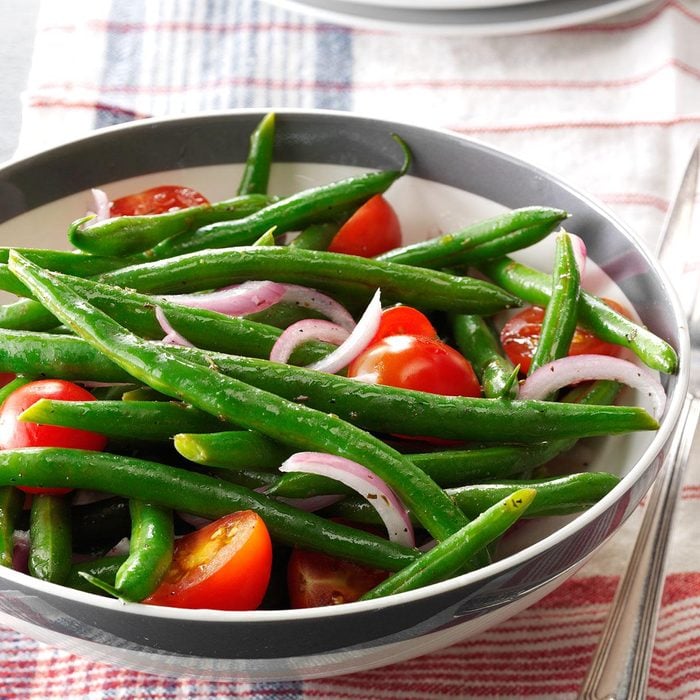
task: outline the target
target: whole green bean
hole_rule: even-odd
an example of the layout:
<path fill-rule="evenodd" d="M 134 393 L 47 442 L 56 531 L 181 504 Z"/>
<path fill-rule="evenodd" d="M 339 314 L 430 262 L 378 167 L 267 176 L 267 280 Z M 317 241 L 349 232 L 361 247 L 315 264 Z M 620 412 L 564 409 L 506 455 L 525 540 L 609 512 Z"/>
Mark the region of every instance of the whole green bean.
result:
<path fill-rule="evenodd" d="M 72 551 L 70 521 L 70 509 L 65 496 L 45 494 L 36 494 L 33 499 L 30 514 L 30 543 L 28 565 L 29 571 L 34 577 L 54 583 L 62 583 L 67 577 L 70 571 Z M 56 483 L 58 487 L 64 483 Z M 61 481 L 60 476 L 57 481 Z"/>
<path fill-rule="evenodd" d="M 291 452 L 275 441 L 254 431 L 243 431 L 238 430 L 212 433 L 179 433 L 174 436 L 174 446 L 178 453 L 186 459 L 195 463 L 211 467 L 237 470 L 241 469 L 269 471 L 276 470 Z"/>
<path fill-rule="evenodd" d="M 271 112 L 266 114 L 251 134 L 250 143 L 245 166 L 237 192 L 239 196 L 251 194 L 266 194 L 267 192 L 272 161 L 275 135 L 275 114 Z"/>
<path fill-rule="evenodd" d="M 358 461 L 387 482 L 433 536 L 440 539 L 454 532 L 464 521 L 462 514 L 431 479 L 401 455 L 380 440 L 335 416 L 292 402 L 221 373 L 216 369 L 181 359 L 168 348 L 155 346 L 130 333 L 72 290 L 71 285 L 58 281 L 55 273 L 47 273 L 14 253 L 9 260 L 13 270 L 33 291 L 39 300 L 75 332 L 136 378 L 162 392 L 185 401 L 200 409 L 244 427 L 257 430 L 297 449 L 326 452 Z"/>
<path fill-rule="evenodd" d="M 676 352 L 666 341 L 612 309 L 601 299 L 584 291 L 580 296 L 578 304 L 578 316 L 579 322 L 603 340 L 621 345 L 630 349 L 648 366 L 662 372 L 673 373 L 677 370 L 678 360 Z M 480 268 L 498 284 L 520 298 L 529 303 L 546 307 L 551 294 L 551 279 L 548 275 L 516 262 L 508 257 L 481 263 Z"/>
<path fill-rule="evenodd" d="M 526 517 L 535 517 L 571 514 L 585 509 L 596 503 L 611 491 L 620 481 L 618 476 L 604 472 L 583 472 L 568 474 L 564 476 L 542 479 L 504 481 L 459 487 L 447 490 L 450 495 L 469 518 L 473 518 L 516 489 L 523 488 L 534 488 L 537 493 L 529 509 Z"/>
<path fill-rule="evenodd" d="M 231 425 L 180 402 L 168 401 L 124 401 L 116 400 L 94 401 L 64 401 L 49 399 L 40 399 L 18 416 L 20 421 L 77 428 L 103 434 L 108 437 L 162 442 L 172 439 L 174 435 L 185 430 L 197 433 L 204 433 L 230 429 Z"/>
<path fill-rule="evenodd" d="M 280 200 L 249 216 L 237 221 L 213 223 L 198 229 L 195 233 L 184 233 L 165 240 L 143 255 L 143 259 L 161 259 L 189 252 L 240 245 L 248 245 L 274 225 L 277 235 L 302 229 L 313 223 L 329 220 L 353 207 L 358 206 L 374 195 L 382 193 L 408 170 L 411 158 L 409 149 L 403 141 L 396 137 L 404 155 L 404 163 L 400 169 L 366 173 L 302 191 Z"/>
<path fill-rule="evenodd" d="M 380 255 L 376 259 L 423 267 L 436 268 L 469 265 L 485 260 L 501 256 L 528 246 L 540 241 L 555 229 L 569 215 L 563 210 L 541 207 L 528 207 L 518 209 L 478 222 L 458 231 L 390 251 Z"/>
<path fill-rule="evenodd" d="M 514 366 L 504 355 L 493 331 L 485 320 L 480 316 L 468 314 L 456 314 L 451 316 L 451 326 L 456 346 L 460 351 L 470 362 L 481 383 L 483 395 L 487 398 L 504 398 L 511 399 L 516 397 L 517 383 L 513 381 L 513 376 L 516 371 Z"/>
<path fill-rule="evenodd" d="M 514 492 L 482 513 L 474 520 L 424 554 L 416 561 L 386 579 L 373 589 L 362 596 L 359 600 L 370 600 L 397 593 L 408 591 L 446 579 L 464 570 L 465 564 L 478 552 L 502 535 L 525 513 L 535 496 L 535 490 L 526 488 Z"/>
<path fill-rule="evenodd" d="M 194 253 L 125 268 L 105 274 L 101 279 L 107 283 L 153 293 L 196 291 L 252 279 L 263 279 L 305 285 L 320 289 L 354 294 L 361 302 L 367 302 L 377 288 L 381 288 L 384 301 L 395 300 L 424 308 L 469 313 L 494 313 L 517 303 L 514 297 L 494 285 L 477 279 L 453 275 L 443 272 L 323 251 L 305 250 L 285 246 L 271 247 L 247 246 Z"/>
<path fill-rule="evenodd" d="M 29 376 L 23 375 L 19 375 L 0 388 L 0 406 L 2 405 L 7 397 L 17 389 L 31 382 L 32 380 Z"/>
<path fill-rule="evenodd" d="M 341 222 L 323 222 L 308 226 L 295 237 L 289 244 L 290 247 L 311 250 L 326 250 L 335 236 L 341 228 Z"/>
<path fill-rule="evenodd" d="M 4 305 L 0 305 L 0 328 L 5 329 L 9 329 L 39 331 L 44 331 L 54 328 L 57 324 L 55 317 L 49 312 L 38 302 L 32 299 L 18 299 L 17 301 Z"/>
<path fill-rule="evenodd" d="M 529 373 L 554 360 L 567 356 L 577 325 L 577 312 L 580 293 L 580 277 L 570 237 L 565 232 L 557 236 L 555 244 L 555 260 L 552 274 L 551 295 L 545 310 L 538 341 L 532 357 Z"/>
<path fill-rule="evenodd" d="M 214 520 L 235 511 L 250 509 L 256 511 L 264 520 L 273 538 L 279 542 L 315 550 L 389 570 L 399 569 L 417 558 L 417 551 L 389 542 L 382 538 L 304 512 L 232 483 L 187 470 L 148 461 L 106 453 L 60 448 L 25 448 L 0 451 L 0 485 L 17 484 L 36 486 L 60 485 L 104 491 L 128 498 L 140 498 L 177 511 L 184 511 Z"/>
<path fill-rule="evenodd" d="M 427 436 L 481 442 L 537 443 L 560 438 L 566 439 L 616 434 L 638 430 L 656 430 L 659 424 L 642 408 L 626 406 L 592 406 L 555 402 L 533 401 L 506 401 L 437 395 L 386 386 L 366 384 L 353 379 L 257 359 L 206 352 L 190 348 L 170 347 L 168 353 L 187 360 L 216 368 L 224 374 L 288 399 L 340 417 L 366 429 L 381 433 Z M 38 375 L 109 382 L 130 381 L 131 375 L 79 338 L 64 336 L 56 337 L 24 332 L 5 331 L 0 334 L 0 370 Z"/>
<path fill-rule="evenodd" d="M 8 264 L 10 250 L 15 250 L 41 267 L 66 274 L 84 277 L 96 275 L 119 268 L 125 265 L 124 259 L 116 257 L 106 257 L 86 255 L 79 251 L 65 251 L 49 249 L 14 247 L 0 247 L 0 263 Z"/>
<path fill-rule="evenodd" d="M 15 529 L 17 529 L 17 521 L 23 507 L 24 501 L 24 494 L 20 491 L 12 486 L 2 486 L 0 489 L 0 566 L 12 567 L 14 547 L 13 537 Z"/>
<path fill-rule="evenodd" d="M 174 540 L 173 515 L 171 510 L 149 502 L 133 498 L 128 501 L 132 523 L 129 556 L 116 573 L 114 587 L 122 600 L 138 602 L 144 599 L 154 592 L 170 565 L 173 556 Z"/>
<path fill-rule="evenodd" d="M 172 237 L 189 234 L 203 226 L 215 222 L 245 220 L 269 205 L 272 200 L 265 194 L 249 194 L 211 204 L 203 204 L 156 214 L 125 216 L 115 217 L 96 222 L 88 220 L 84 217 L 73 222 L 68 228 L 68 239 L 73 246 L 86 253 L 101 256 L 127 256 L 147 250 Z M 265 233 L 262 229 L 258 235 Z"/>

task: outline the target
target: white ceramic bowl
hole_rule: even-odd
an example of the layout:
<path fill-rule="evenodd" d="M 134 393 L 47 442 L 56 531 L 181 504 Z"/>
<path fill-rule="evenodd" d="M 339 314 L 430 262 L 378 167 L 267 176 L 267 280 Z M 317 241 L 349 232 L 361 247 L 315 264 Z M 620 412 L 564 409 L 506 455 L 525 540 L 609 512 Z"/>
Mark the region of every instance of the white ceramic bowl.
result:
<path fill-rule="evenodd" d="M 607 294 L 629 299 L 644 323 L 679 349 L 681 373 L 663 379 L 669 399 L 660 431 L 595 441 L 592 466 L 621 474 L 622 482 L 596 505 L 578 516 L 529 522 L 510 543 L 511 554 L 481 570 L 418 590 L 376 601 L 320 609 L 246 612 L 186 611 L 118 602 L 39 581 L 7 569 L 0 570 L 0 621 L 40 639 L 111 663 L 171 676 L 190 675 L 203 678 L 272 680 L 328 676 L 376 667 L 433 651 L 493 626 L 544 596 L 572 574 L 621 524 L 637 505 L 659 470 L 660 455 L 678 415 L 687 384 L 687 339 L 681 333 L 681 312 L 666 279 L 639 241 L 595 201 L 546 173 L 495 150 L 453 134 L 341 113 L 280 111 L 272 190 L 281 194 L 362 170 L 397 166 L 402 158 L 390 134 L 399 133 L 413 149 L 414 162 L 409 174 L 391 188 L 388 195 L 397 208 L 408 240 L 420 240 L 509 208 L 538 204 L 565 208 L 572 216 L 566 227 L 584 238 L 591 258 L 606 275 Z M 92 186 L 104 187 L 112 198 L 158 184 L 187 184 L 204 192 L 212 201 L 234 193 L 251 132 L 263 114 L 255 111 L 240 111 L 185 118 L 140 122 L 110 129 L 0 168 L 0 232 L 3 245 L 65 247 L 66 224 L 84 213 Z M 524 257 L 545 269 L 551 252 L 546 243 Z"/>

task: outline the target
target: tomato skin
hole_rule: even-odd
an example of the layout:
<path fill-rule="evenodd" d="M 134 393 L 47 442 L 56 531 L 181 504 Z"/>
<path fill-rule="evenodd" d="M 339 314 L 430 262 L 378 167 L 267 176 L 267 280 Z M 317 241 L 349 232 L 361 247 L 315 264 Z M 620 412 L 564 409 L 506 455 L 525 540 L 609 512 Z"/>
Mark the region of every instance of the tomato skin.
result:
<path fill-rule="evenodd" d="M 423 336 L 395 335 L 386 337 L 375 344 L 370 346 L 353 361 L 348 368 L 348 375 L 366 382 L 445 395 L 478 397 L 481 392 L 478 380 L 470 363 L 458 352 L 440 340 Z"/>
<path fill-rule="evenodd" d="M 390 575 L 386 571 L 369 567 L 328 555 L 324 553 L 298 549 L 294 549 L 288 562 L 287 579 L 290 603 L 293 608 L 307 608 L 341 604 L 355 601 Z"/>
<path fill-rule="evenodd" d="M 203 204 L 209 204 L 208 200 L 202 194 L 191 188 L 187 187 L 168 185 L 163 185 L 119 198 L 111 203 L 110 213 L 111 217 L 158 214 Z"/>
<path fill-rule="evenodd" d="M 9 449 L 27 447 L 61 447 L 100 451 L 106 446 L 107 438 L 100 434 L 77 429 L 18 421 L 18 416 L 37 401 L 43 398 L 72 401 L 90 401 L 95 399 L 88 391 L 69 381 L 48 379 L 31 382 L 17 389 L 8 396 L 0 409 L 0 449 Z M 68 488 L 47 488 L 18 486 L 25 493 L 64 494 L 72 490 Z"/>
<path fill-rule="evenodd" d="M 421 312 L 411 306 L 397 305 L 383 311 L 378 329 L 368 345 L 372 345 L 389 336 L 402 335 L 423 336 L 437 339 L 437 333 L 429 319 Z"/>
<path fill-rule="evenodd" d="M 255 610 L 262 601 L 269 583 L 272 565 L 272 545 L 268 530 L 263 520 L 254 512 L 249 510 L 231 513 L 177 540 L 175 544 L 172 564 L 156 591 L 142 602 L 149 604 L 193 609 L 242 610 Z"/>
<path fill-rule="evenodd" d="M 328 248 L 330 252 L 341 253 L 363 257 L 372 257 L 376 256 L 400 246 L 402 241 L 401 228 L 399 220 L 393 208 L 382 195 L 375 195 L 359 208 L 343 225 L 331 242 Z"/>
<path fill-rule="evenodd" d="M 504 325 L 500 334 L 502 348 L 510 360 L 515 365 L 520 365 L 521 374 L 527 374 L 530 368 L 532 357 L 539 341 L 545 311 L 542 307 L 532 306 L 522 310 L 510 318 Z M 583 328 L 577 327 L 569 351 L 569 356 L 585 354 L 600 354 L 614 356 L 619 356 L 624 348 L 602 340 Z M 629 315 L 628 311 L 618 303 L 605 298 L 604 302 L 623 315 Z"/>
<path fill-rule="evenodd" d="M 0 373 L 0 388 L 5 386 L 16 378 L 16 374 L 12 373 Z"/>

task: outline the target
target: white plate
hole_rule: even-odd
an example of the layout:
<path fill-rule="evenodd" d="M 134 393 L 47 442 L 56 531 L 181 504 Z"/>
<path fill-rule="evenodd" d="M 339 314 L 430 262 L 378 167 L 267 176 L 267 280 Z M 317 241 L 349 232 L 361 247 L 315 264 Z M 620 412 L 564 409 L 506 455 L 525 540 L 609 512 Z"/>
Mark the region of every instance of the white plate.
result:
<path fill-rule="evenodd" d="M 382 6 L 359 3 L 355 0 L 269 0 L 286 9 L 310 14 L 322 20 L 359 28 L 390 31 L 409 30 L 413 32 L 449 35 L 480 36 L 531 33 L 591 22 L 622 13 L 648 3 L 649 0 L 538 0 L 516 4 L 519 0 L 472 0 L 475 6 L 465 9 L 420 9 Z"/>
<path fill-rule="evenodd" d="M 474 9 L 523 4 L 530 2 L 541 2 L 553 0 L 436 0 L 429 2 L 422 0 L 344 0 L 348 3 L 376 8 L 389 8 L 418 11 L 425 11 L 438 10 L 436 11 Z"/>

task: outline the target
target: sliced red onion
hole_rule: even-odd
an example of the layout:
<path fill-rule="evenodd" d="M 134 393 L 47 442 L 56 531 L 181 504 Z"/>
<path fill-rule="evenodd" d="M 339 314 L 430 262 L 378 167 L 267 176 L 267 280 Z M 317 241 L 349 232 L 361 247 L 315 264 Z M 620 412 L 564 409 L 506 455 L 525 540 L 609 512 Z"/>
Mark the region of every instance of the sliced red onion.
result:
<path fill-rule="evenodd" d="M 356 325 L 352 316 L 344 307 L 331 297 L 316 290 L 306 287 L 290 284 L 284 284 L 285 291 L 282 301 L 293 303 L 301 307 L 317 311 L 332 321 L 351 332 Z"/>
<path fill-rule="evenodd" d="M 242 316 L 261 311 L 279 302 L 286 293 L 286 286 L 272 281 L 248 281 L 241 284 L 228 286 L 209 293 L 195 294 L 167 295 L 160 297 L 168 301 L 191 308 L 198 308 L 213 311 L 232 316 Z"/>
<path fill-rule="evenodd" d="M 104 556 L 121 556 L 129 554 L 130 546 L 130 540 L 128 537 L 124 537 L 117 542 Z"/>
<path fill-rule="evenodd" d="M 649 396 L 652 404 L 652 415 L 658 419 L 663 412 L 666 400 L 665 392 L 662 386 L 649 370 L 624 359 L 604 355 L 590 354 L 570 356 L 553 361 L 538 368 L 520 385 L 519 399 L 542 399 L 560 388 L 585 381 L 600 380 L 608 380 L 620 382 L 630 386 Z"/>
<path fill-rule="evenodd" d="M 168 321 L 161 307 L 157 306 L 155 309 L 155 315 L 157 320 L 163 331 L 166 335 L 162 340 L 163 343 L 187 347 L 196 347 L 175 330 Z"/>
<path fill-rule="evenodd" d="M 110 218 L 111 203 L 107 194 L 103 190 L 96 188 L 92 188 L 91 193 L 93 200 L 92 212 L 96 215 L 91 219 L 88 225 L 92 225 Z"/>
<path fill-rule="evenodd" d="M 283 331 L 272 347 L 270 354 L 270 360 L 274 362 L 286 363 L 296 347 L 308 341 L 315 340 L 341 345 L 350 335 L 349 331 L 337 324 L 330 321 L 315 319 L 304 319 L 290 325 Z"/>
<path fill-rule="evenodd" d="M 177 515 L 186 523 L 190 525 L 196 529 L 199 529 L 211 523 L 213 520 L 182 511 L 177 511 Z"/>
<path fill-rule="evenodd" d="M 352 362 L 367 346 L 378 330 L 382 312 L 379 288 L 375 293 L 367 308 L 346 340 L 335 350 L 325 357 L 309 365 L 309 369 L 330 373 L 338 372 Z"/>
<path fill-rule="evenodd" d="M 30 544 L 29 532 L 22 530 L 15 530 L 13 534 L 13 543 L 12 568 L 17 571 L 24 573 L 28 573 L 28 563 Z"/>
<path fill-rule="evenodd" d="M 73 380 L 78 384 L 86 388 L 105 388 L 123 386 L 132 386 L 133 383 L 125 382 L 104 382 L 88 380 Z"/>
<path fill-rule="evenodd" d="M 113 497 L 113 494 L 107 492 L 85 489 L 77 489 L 74 493 L 71 499 L 71 505 L 75 506 L 80 505 L 85 505 L 102 501 Z"/>
<path fill-rule="evenodd" d="M 382 479 L 359 463 L 339 456 L 316 452 L 301 452 L 291 455 L 280 467 L 281 472 L 303 472 L 322 475 L 338 481 L 355 490 L 367 500 L 375 508 L 385 524 L 391 541 L 410 547 L 415 545 L 413 529 L 407 510 L 395 493 Z"/>

